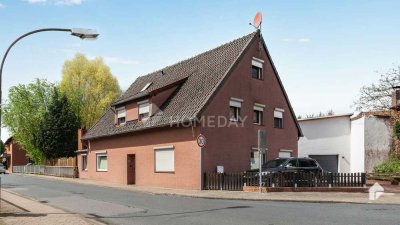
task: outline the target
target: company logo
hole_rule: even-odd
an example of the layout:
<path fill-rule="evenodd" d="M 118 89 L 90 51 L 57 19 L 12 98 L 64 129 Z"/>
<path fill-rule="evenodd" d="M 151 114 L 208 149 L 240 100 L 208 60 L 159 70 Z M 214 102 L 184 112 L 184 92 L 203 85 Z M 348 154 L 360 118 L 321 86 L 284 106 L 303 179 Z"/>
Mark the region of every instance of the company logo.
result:
<path fill-rule="evenodd" d="M 384 189 L 380 184 L 376 183 L 374 185 L 369 188 L 369 200 L 376 200 L 380 198 L 384 192 Z"/>

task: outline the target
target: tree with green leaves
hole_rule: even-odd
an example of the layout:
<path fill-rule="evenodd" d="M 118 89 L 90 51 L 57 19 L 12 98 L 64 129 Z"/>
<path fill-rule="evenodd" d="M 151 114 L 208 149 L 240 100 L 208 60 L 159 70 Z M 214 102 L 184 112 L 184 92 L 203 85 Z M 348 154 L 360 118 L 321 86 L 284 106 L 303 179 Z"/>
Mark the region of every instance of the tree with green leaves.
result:
<path fill-rule="evenodd" d="M 53 92 L 52 100 L 44 117 L 40 124 L 38 133 L 35 138 L 36 140 L 36 145 L 42 152 L 46 159 L 54 159 L 62 157 L 70 157 L 75 155 L 74 151 L 77 149 L 77 131 L 79 127 L 78 117 L 71 111 L 66 95 L 64 94 L 60 97 L 56 88 Z"/>
<path fill-rule="evenodd" d="M 97 58 L 93 60 L 89 60 L 82 54 L 77 54 L 72 60 L 68 60 L 64 63 L 62 72 L 63 74 L 60 89 L 62 93 L 66 95 L 73 111 L 79 119 L 80 125 L 83 128 L 90 128 L 103 114 L 109 106 L 116 98 L 120 96 L 121 92 L 117 79 L 112 75 L 109 67 L 104 64 L 102 58 Z"/>
<path fill-rule="evenodd" d="M 26 150 L 28 157 L 36 163 L 41 163 L 44 159 L 42 152 L 36 147 L 35 136 L 39 132 L 40 124 L 51 101 L 53 94 L 55 85 L 45 80 L 36 79 L 33 82 L 26 85 L 19 85 L 11 87 L 9 90 L 8 100 L 2 108 L 3 112 L 3 125 L 7 128 L 14 139 L 20 146 Z"/>

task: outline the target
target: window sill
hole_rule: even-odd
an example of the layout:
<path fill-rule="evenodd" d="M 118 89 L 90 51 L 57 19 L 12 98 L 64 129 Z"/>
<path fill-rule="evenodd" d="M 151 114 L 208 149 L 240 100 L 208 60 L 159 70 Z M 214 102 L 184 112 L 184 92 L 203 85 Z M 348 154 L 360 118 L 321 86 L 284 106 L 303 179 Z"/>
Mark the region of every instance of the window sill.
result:
<path fill-rule="evenodd" d="M 175 174 L 175 171 L 154 171 L 154 173 L 168 174 Z"/>
<path fill-rule="evenodd" d="M 264 126 L 264 124 L 253 123 L 253 125 L 260 126 Z"/>
<path fill-rule="evenodd" d="M 108 170 L 96 170 L 96 172 L 108 172 Z"/>
<path fill-rule="evenodd" d="M 238 122 L 239 124 L 240 120 L 230 119 L 229 119 L 229 121 L 234 122 Z"/>

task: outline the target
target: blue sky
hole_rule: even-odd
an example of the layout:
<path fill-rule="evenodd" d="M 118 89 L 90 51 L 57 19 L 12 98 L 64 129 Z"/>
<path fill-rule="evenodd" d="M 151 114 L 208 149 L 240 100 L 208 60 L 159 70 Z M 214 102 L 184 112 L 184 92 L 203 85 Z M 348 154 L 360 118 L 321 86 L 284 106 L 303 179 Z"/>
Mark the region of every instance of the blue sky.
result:
<path fill-rule="evenodd" d="M 113 74 L 118 78 L 121 87 L 124 91 L 137 77 L 207 50 L 251 32 L 255 29 L 248 25 L 257 11 L 263 12 L 263 23 L 262 32 L 296 113 L 303 115 L 332 109 L 337 113 L 353 112 L 351 105 L 361 86 L 374 82 L 380 77 L 375 71 L 385 71 L 394 66 L 400 64 L 400 16 L 398 12 L 400 1 L 379 0 L 373 1 L 340 0 L 334 1 L 288 1 L 280 0 L 248 1 L 221 1 L 123 1 L 95 0 L 0 0 L 0 53 L 3 54 L 8 45 L 18 36 L 33 29 L 49 27 L 59 27 L 66 28 L 79 27 L 96 28 L 101 35 L 97 41 L 83 41 L 63 33 L 43 33 L 32 36 L 19 43 L 12 51 L 7 59 L 3 75 L 3 96 L 7 96 L 8 88 L 19 83 L 28 83 L 37 77 L 59 82 L 61 78 L 61 69 L 64 61 L 73 57 L 78 51 L 91 57 L 102 56 L 111 68 Z M 3 141 L 9 133 L 3 132 Z"/>

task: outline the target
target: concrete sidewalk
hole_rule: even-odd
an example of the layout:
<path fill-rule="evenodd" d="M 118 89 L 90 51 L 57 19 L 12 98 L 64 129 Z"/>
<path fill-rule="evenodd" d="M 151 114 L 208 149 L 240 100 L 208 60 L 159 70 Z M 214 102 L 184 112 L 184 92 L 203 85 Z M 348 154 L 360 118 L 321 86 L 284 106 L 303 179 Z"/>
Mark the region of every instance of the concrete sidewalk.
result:
<path fill-rule="evenodd" d="M 102 224 L 95 221 L 89 220 L 85 218 L 80 215 L 67 212 L 36 201 L 19 195 L 9 191 L 1 190 L 1 200 L 0 217 L 1 219 L 0 224 L 11 225 L 11 224 L 26 225 L 40 225 L 47 224 L 68 225 L 72 224 L 77 225 Z"/>
<path fill-rule="evenodd" d="M 82 179 L 65 178 L 36 175 L 23 175 L 17 174 L 21 176 L 33 176 L 37 178 L 54 180 L 77 183 L 81 184 L 115 188 L 132 191 L 136 191 L 160 195 L 173 195 L 200 198 L 219 199 L 242 200 L 277 201 L 308 202 L 335 203 L 354 203 L 363 204 L 367 203 L 376 204 L 400 204 L 400 193 L 384 193 L 378 200 L 370 201 L 368 193 L 358 193 L 336 192 L 276 192 L 262 193 L 254 192 L 232 191 L 219 191 L 197 190 L 170 189 L 166 188 L 153 187 L 130 185 L 123 185 L 101 181 L 97 181 Z"/>

